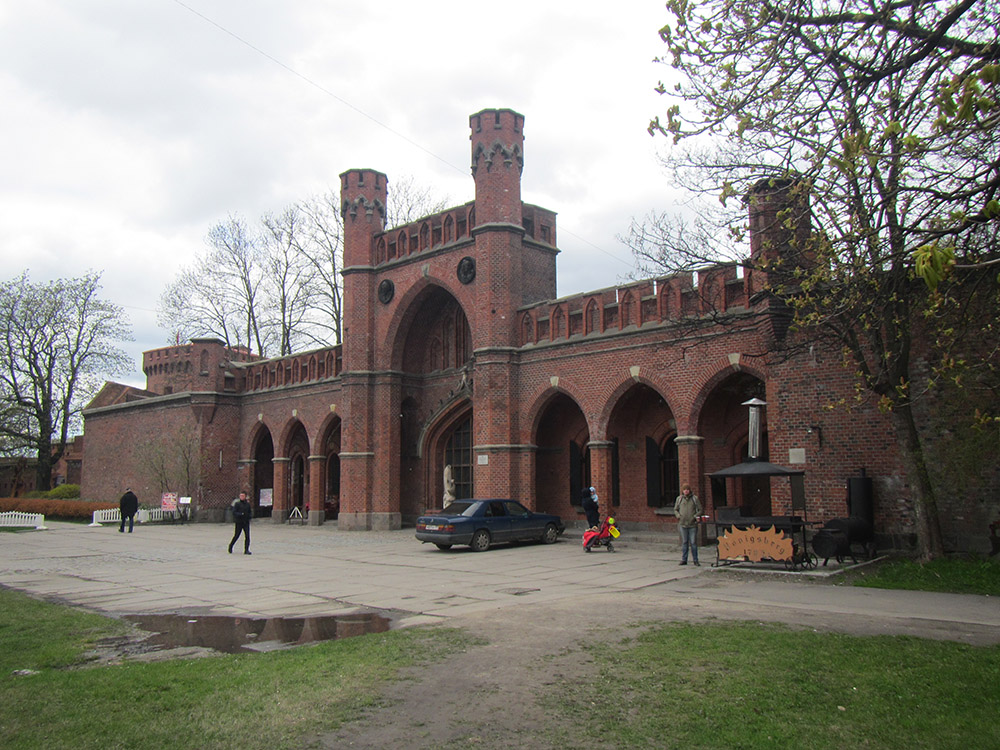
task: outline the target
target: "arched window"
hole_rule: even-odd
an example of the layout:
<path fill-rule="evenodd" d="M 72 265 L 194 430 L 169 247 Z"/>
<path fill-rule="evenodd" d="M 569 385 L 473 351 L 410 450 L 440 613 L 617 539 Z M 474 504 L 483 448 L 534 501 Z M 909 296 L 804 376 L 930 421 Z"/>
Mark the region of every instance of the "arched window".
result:
<path fill-rule="evenodd" d="M 620 304 L 620 327 L 625 328 L 633 323 L 634 301 L 631 292 L 627 292 L 622 298 Z"/>
<path fill-rule="evenodd" d="M 452 474 L 455 484 L 455 499 L 473 498 L 473 468 L 472 443 L 472 418 L 470 416 L 458 425 L 448 440 L 445 452 L 445 465 L 452 466 Z"/>
<path fill-rule="evenodd" d="M 593 299 L 587 304 L 586 317 L 586 325 L 585 334 L 600 332 L 601 328 L 600 323 L 600 309 L 597 303 Z"/>

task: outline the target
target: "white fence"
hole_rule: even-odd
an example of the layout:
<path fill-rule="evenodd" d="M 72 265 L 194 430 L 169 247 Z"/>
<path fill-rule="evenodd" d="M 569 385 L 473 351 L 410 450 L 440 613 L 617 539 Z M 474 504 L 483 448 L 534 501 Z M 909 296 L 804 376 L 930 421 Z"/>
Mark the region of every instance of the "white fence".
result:
<path fill-rule="evenodd" d="M 168 521 L 173 521 L 177 519 L 177 512 L 158 509 L 140 509 L 135 516 L 135 522 L 142 523 Z M 105 523 L 121 524 L 121 515 L 119 509 L 94 510 L 91 526 L 100 526 Z"/>
<path fill-rule="evenodd" d="M 44 515 L 42 514 L 13 511 L 0 513 L 0 527 L 33 527 L 36 529 L 43 530 L 47 528 L 44 524 Z"/>

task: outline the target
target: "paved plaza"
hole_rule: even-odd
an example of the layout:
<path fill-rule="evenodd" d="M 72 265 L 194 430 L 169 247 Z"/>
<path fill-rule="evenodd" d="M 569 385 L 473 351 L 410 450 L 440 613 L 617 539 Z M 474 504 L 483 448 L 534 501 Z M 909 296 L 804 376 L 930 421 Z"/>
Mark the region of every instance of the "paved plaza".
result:
<path fill-rule="evenodd" d="M 872 632 L 912 632 L 973 642 L 1000 642 L 1000 601 L 992 597 L 879 590 L 835 585 L 805 585 L 804 577 L 740 574 L 710 568 L 712 549 L 702 549 L 702 567 L 680 567 L 678 548 L 670 544 L 619 545 L 619 552 L 583 554 L 577 533 L 570 531 L 555 545 L 500 546 L 478 554 L 460 546 L 446 552 L 415 541 L 412 529 L 376 532 L 340 531 L 332 524 L 319 527 L 279 525 L 260 520 L 252 525 L 252 556 L 242 555 L 242 541 L 231 555 L 226 552 L 233 526 L 218 524 L 137 525 L 133 534 L 119 533 L 116 524 L 97 527 L 54 521 L 43 531 L 0 534 L 0 585 L 111 614 L 165 613 L 267 617 L 335 615 L 373 609 L 391 614 L 398 626 L 496 614 L 530 605 L 585 609 L 593 602 L 670 618 L 682 612 L 736 618 L 795 620 L 817 618 L 872 623 Z"/>

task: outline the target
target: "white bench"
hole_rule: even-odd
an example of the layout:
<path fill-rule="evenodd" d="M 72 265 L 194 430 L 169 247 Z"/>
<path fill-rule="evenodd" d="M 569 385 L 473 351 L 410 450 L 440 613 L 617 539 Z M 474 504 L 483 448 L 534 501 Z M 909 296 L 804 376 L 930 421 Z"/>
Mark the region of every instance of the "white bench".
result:
<path fill-rule="evenodd" d="M 44 519 L 43 514 L 14 511 L 0 513 L 0 527 L 33 527 L 38 530 L 45 530 Z"/>
<path fill-rule="evenodd" d="M 168 521 L 175 521 L 177 512 L 160 509 L 140 509 L 135 516 L 135 523 L 142 523 Z M 120 509 L 107 509 L 94 511 L 91 526 L 100 526 L 104 523 L 121 524 L 121 518 Z"/>

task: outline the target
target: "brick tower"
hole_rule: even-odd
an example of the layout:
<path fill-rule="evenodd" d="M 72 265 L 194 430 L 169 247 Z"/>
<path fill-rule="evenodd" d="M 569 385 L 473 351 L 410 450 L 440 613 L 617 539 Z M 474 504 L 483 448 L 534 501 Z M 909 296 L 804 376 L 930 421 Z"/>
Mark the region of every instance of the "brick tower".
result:
<path fill-rule="evenodd" d="M 531 456 L 519 445 L 517 420 L 511 404 L 516 402 L 518 368 L 513 360 L 517 329 L 514 312 L 521 303 L 524 284 L 524 235 L 520 184 L 523 165 L 523 116 L 509 109 L 482 110 L 470 117 L 473 174 L 475 181 L 475 220 L 472 232 L 476 242 L 478 313 L 472 330 L 475 360 L 475 379 L 473 445 L 476 461 L 474 484 L 477 497 L 530 498 Z"/>
<path fill-rule="evenodd" d="M 376 300 L 373 237 L 384 230 L 386 212 L 387 180 L 385 174 L 369 169 L 354 169 L 341 174 L 341 205 L 344 224 L 344 315 L 342 394 L 342 420 L 344 425 L 341 450 L 341 507 L 339 523 L 342 528 L 364 529 L 373 527 L 373 486 L 375 471 L 375 429 L 373 389 L 374 353 L 379 342 L 375 341 L 374 321 Z"/>

